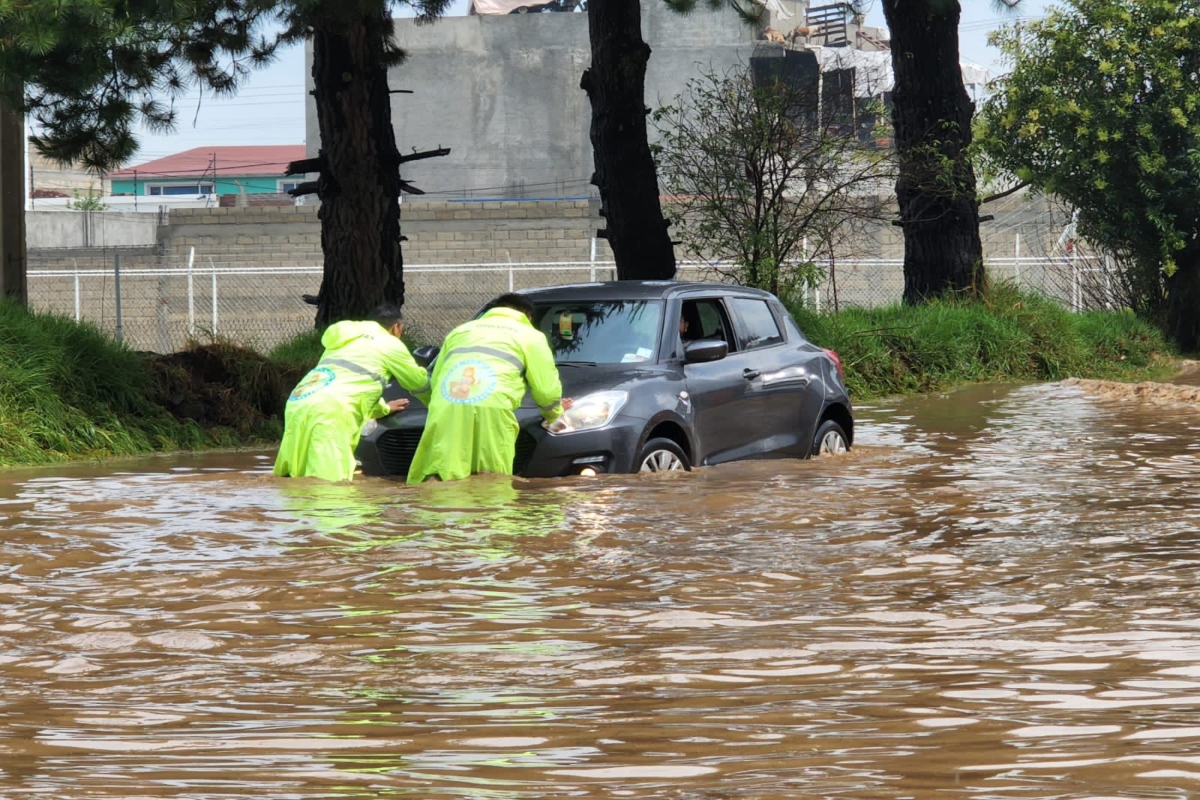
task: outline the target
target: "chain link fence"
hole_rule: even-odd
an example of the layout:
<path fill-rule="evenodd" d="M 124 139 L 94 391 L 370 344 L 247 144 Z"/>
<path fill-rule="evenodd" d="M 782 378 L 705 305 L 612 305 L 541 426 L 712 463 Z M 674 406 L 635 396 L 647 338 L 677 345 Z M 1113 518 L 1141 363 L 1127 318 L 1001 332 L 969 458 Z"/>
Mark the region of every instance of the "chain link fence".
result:
<path fill-rule="evenodd" d="M 312 328 L 316 309 L 302 298 L 318 293 L 323 272 L 319 263 L 287 266 L 247 266 L 243 252 L 235 265 L 190 251 L 180 264 L 151 247 L 77 251 L 42 250 L 30 252 L 28 275 L 29 299 L 33 308 L 92 323 L 137 350 L 165 353 L 182 350 L 190 340 L 217 336 L 265 351 Z M 550 285 L 615 279 L 613 262 L 598 260 L 528 263 L 406 264 L 406 315 L 416 339 L 434 343 L 493 297 L 506 291 Z M 1113 294 L 1112 268 L 1104 257 L 1077 252 L 990 258 L 986 262 L 991 280 L 1008 280 L 1053 298 L 1072 310 L 1120 306 Z M 899 302 L 903 291 L 903 262 L 899 259 L 843 259 L 817 261 L 824 278 L 804 292 L 803 301 L 817 311 L 835 311 L 851 307 L 873 307 Z M 682 262 L 676 277 L 682 280 L 723 280 L 721 264 Z"/>

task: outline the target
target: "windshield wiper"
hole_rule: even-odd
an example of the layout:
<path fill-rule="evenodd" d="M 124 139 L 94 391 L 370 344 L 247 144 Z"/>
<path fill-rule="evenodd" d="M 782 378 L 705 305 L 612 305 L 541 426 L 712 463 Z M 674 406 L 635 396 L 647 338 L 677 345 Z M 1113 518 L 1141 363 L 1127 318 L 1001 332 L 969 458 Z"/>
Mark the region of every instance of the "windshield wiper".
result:
<path fill-rule="evenodd" d="M 559 366 L 581 366 L 594 367 L 598 365 L 597 362 L 591 361 L 584 361 L 569 360 L 565 361 L 559 361 L 555 363 Z"/>

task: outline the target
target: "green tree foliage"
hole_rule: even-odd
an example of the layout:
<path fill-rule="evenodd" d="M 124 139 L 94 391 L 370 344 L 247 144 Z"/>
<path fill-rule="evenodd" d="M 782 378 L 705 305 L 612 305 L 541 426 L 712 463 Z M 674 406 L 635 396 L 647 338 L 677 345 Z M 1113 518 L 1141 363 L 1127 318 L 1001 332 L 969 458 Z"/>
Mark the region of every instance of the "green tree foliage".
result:
<path fill-rule="evenodd" d="M 984 150 L 996 163 L 1048 194 L 1055 194 L 1079 210 L 1079 233 L 1125 260 L 1150 302 L 1165 296 L 1167 333 L 1183 350 L 1200 350 L 1200 74 L 1200 5 L 1194 0 L 1070 0 L 1064 7 L 1021 29 L 1001 32 L 995 39 L 1013 67 L 981 114 Z"/>
<path fill-rule="evenodd" d="M 820 277 L 809 255 L 826 253 L 862 234 L 865 224 L 882 218 L 894 172 L 891 152 L 858 140 L 856 109 L 821 108 L 817 81 L 799 84 L 769 79 L 756 84 L 751 70 L 742 65 L 720 75 L 709 70 L 692 79 L 674 105 L 653 112 L 660 139 L 655 151 L 664 184 L 680 217 L 679 235 L 691 255 L 731 265 L 720 269 L 724 277 L 788 297 Z"/>
<path fill-rule="evenodd" d="M 278 44 L 313 40 L 313 93 L 321 136 L 319 157 L 293 165 L 295 173 L 316 173 L 320 178 L 307 188 L 321 197 L 322 245 L 326 263 L 315 316 L 319 327 L 342 318 L 361 317 L 381 301 L 404 302 L 399 222 L 400 156 L 393 133 L 387 71 L 405 58 L 393 37 L 392 12 L 402 6 L 411 7 L 420 22 L 440 18 L 450 0 L 0 0 L 0 95 L 31 113 L 42 129 L 34 143 L 42 153 L 61 162 L 80 163 L 98 173 L 127 163 L 137 152 L 136 128 L 139 122 L 154 130 L 172 130 L 176 123 L 175 99 L 194 86 L 221 95 L 233 95 L 250 69 L 270 61 Z"/>
<path fill-rule="evenodd" d="M 114 169 L 129 161 L 138 151 L 135 129 L 139 121 L 155 132 L 169 130 L 176 125 L 177 111 L 172 101 L 195 85 L 219 95 L 232 95 L 248 70 L 271 60 L 275 43 L 260 32 L 270 4 L 219 0 L 0 0 L 0 93 L 15 106 L 29 112 L 42 130 L 33 142 L 40 152 L 63 163 L 77 163 L 96 172 Z"/>
<path fill-rule="evenodd" d="M 66 207 L 71 210 L 88 211 L 106 211 L 111 207 L 103 201 L 103 194 L 95 189 L 93 184 L 89 184 L 87 191 L 82 193 L 78 188 L 73 191 L 73 199 L 67 201 Z"/>

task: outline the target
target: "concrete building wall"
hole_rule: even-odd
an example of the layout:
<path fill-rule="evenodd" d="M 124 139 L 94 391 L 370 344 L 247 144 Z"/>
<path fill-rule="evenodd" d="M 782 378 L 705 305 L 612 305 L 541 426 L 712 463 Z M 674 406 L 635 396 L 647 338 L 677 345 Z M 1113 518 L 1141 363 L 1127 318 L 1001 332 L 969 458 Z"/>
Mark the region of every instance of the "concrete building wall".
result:
<path fill-rule="evenodd" d="M 66 166 L 45 157 L 35 151 L 30 144 L 29 149 L 29 179 L 27 188 L 28 192 L 59 193 L 72 198 L 76 192 L 85 196 L 90 192 L 100 195 L 107 194 L 107 180 L 102 176 L 95 175 L 82 168 Z"/>
<path fill-rule="evenodd" d="M 588 98 L 578 84 L 590 58 L 586 13 L 544 13 L 521 15 L 451 17 L 420 27 L 410 20 L 396 20 L 397 41 L 410 54 L 406 62 L 390 72 L 390 87 L 415 93 L 392 95 L 392 112 L 398 144 L 402 152 L 450 147 L 450 156 L 406 164 L 402 170 L 404 177 L 434 199 L 446 197 L 496 198 L 591 197 L 595 191 L 588 183 L 594 168 L 588 130 L 591 116 Z M 647 72 L 646 101 L 653 108 L 672 102 L 703 64 L 722 69 L 750 58 L 756 34 L 728 8 L 714 11 L 701 6 L 689 16 L 674 15 L 661 0 L 643 0 L 643 36 L 653 49 Z M 307 138 L 310 156 L 320 150 L 315 106 L 308 99 Z"/>

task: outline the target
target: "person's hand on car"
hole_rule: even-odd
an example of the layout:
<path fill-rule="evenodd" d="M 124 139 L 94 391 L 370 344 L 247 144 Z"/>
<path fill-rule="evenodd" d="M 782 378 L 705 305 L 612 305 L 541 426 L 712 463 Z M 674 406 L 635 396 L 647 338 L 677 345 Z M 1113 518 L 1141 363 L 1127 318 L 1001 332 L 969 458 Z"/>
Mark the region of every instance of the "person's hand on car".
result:
<path fill-rule="evenodd" d="M 561 400 L 561 404 L 564 411 L 571 409 L 573 405 L 573 398 L 564 398 Z"/>
<path fill-rule="evenodd" d="M 410 402 L 408 399 L 401 398 L 399 399 L 388 401 L 387 405 L 391 413 L 403 411 Z"/>

